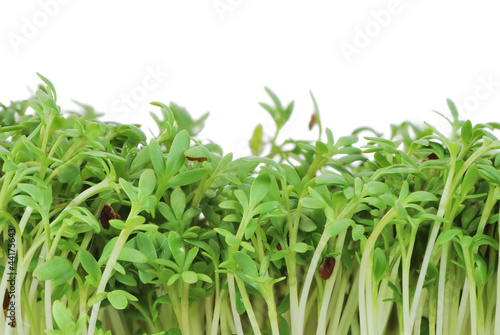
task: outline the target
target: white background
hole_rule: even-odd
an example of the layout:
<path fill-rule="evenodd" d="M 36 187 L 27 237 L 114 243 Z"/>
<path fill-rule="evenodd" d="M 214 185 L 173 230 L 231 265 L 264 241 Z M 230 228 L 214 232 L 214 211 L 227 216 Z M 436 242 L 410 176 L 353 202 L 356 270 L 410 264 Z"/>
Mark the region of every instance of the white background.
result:
<path fill-rule="evenodd" d="M 271 118 L 257 103 L 269 101 L 263 86 L 271 87 L 285 104 L 295 99 L 295 110 L 288 125 L 283 129 L 281 138 L 312 139 L 317 138 L 317 128 L 310 132 L 307 128 L 313 106 L 309 94 L 311 89 L 319 105 L 323 124 L 333 130 L 335 137 L 348 134 L 357 127 L 369 125 L 389 136 L 389 125 L 407 120 L 417 122 L 428 121 L 447 132 L 446 124 L 432 110 L 448 113 L 445 99 L 450 98 L 459 106 L 461 116 L 476 122 L 499 121 L 500 93 L 500 5 L 495 1 L 432 1 L 428 0 L 342 1 L 245 0 L 147 1 L 46 0 L 34 1 L 3 0 L 0 4 L 0 102 L 27 98 L 40 82 L 35 72 L 41 73 L 55 83 L 62 109 L 78 109 L 71 99 L 92 105 L 108 119 L 125 123 L 141 123 L 146 132 L 158 132 L 148 113 L 156 108 L 149 105 L 149 101 L 174 102 L 187 108 L 195 119 L 210 110 L 210 116 L 200 137 L 210 139 L 239 156 L 249 154 L 248 141 L 255 126 L 260 122 L 269 136 L 274 128 Z M 129 107 L 125 95 L 131 98 Z M 154 81 L 151 72 L 157 73 Z"/>

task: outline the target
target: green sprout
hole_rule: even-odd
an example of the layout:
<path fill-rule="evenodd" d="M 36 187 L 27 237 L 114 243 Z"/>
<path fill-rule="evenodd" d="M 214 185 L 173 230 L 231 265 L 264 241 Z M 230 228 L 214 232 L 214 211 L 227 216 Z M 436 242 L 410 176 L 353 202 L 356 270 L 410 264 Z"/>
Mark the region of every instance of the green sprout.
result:
<path fill-rule="evenodd" d="M 500 196 L 500 142 L 493 133 L 500 128 L 499 123 L 476 124 L 460 120 L 455 104 L 448 100 L 451 118 L 444 117 L 451 125 L 449 137 L 429 124 L 418 125 L 407 122 L 392 126 L 390 139 L 368 127 L 360 127 L 350 135 L 335 139 L 331 130 L 321 123 L 318 105 L 313 94 L 310 130 L 318 129 L 317 141 L 287 139 L 279 143 L 278 135 L 291 117 L 294 103 L 283 105 L 272 90 L 265 88 L 273 104 L 259 103 L 270 115 L 276 126 L 274 135 L 267 139 L 260 124 L 249 141 L 253 156 L 235 159 L 218 145 L 197 140 L 208 114 L 195 121 L 182 106 L 151 102 L 156 111 L 151 114 L 158 127 L 158 134 L 149 140 L 139 126 L 99 121 L 100 115 L 91 106 L 77 102 L 81 113 L 60 110 L 54 85 L 40 74 L 43 83 L 29 100 L 0 104 L 0 223 L 3 233 L 0 270 L 0 292 L 4 292 L 4 316 L 0 318 L 0 328 L 6 334 L 141 334 L 195 335 L 204 334 L 319 334 L 500 334 L 499 244 Z M 364 145 L 357 145 L 361 132 L 369 132 Z"/>

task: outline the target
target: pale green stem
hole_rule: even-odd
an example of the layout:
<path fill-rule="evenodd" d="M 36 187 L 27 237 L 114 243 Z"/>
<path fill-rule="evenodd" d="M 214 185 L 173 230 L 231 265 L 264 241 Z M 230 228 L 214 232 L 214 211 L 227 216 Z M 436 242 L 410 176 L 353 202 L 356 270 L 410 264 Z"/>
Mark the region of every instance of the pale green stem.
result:
<path fill-rule="evenodd" d="M 324 335 L 326 331 L 327 315 L 330 304 L 331 299 L 334 286 L 337 276 L 342 276 L 342 268 L 340 265 L 340 258 L 339 256 L 335 258 L 335 264 L 339 264 L 335 267 L 331 277 L 327 280 L 323 296 L 323 301 L 322 301 L 319 315 L 318 320 L 318 326 L 316 332 L 317 335 Z"/>
<path fill-rule="evenodd" d="M 101 293 L 105 291 L 106 286 L 119 255 L 130 234 L 132 233 L 133 229 L 129 228 L 124 228 L 121 232 L 117 240 L 114 248 L 112 252 L 108 261 L 97 290 L 96 295 Z M 97 302 L 92 308 L 91 317 L 89 323 L 89 334 L 93 335 L 95 332 L 96 323 L 99 310 L 101 302 Z"/>
<path fill-rule="evenodd" d="M 182 334 L 185 335 L 190 335 L 189 304 L 189 284 L 184 282 L 180 282 L 182 294 L 181 297 L 182 321 L 181 319 L 182 329 Z"/>
<path fill-rule="evenodd" d="M 230 295 L 231 305 L 231 309 L 233 316 L 234 322 L 236 329 L 237 334 L 239 335 L 243 335 L 243 331 L 241 321 L 238 313 L 236 307 L 236 293 L 234 281 L 234 277 L 231 273 L 227 275 L 229 293 Z"/>
<path fill-rule="evenodd" d="M 354 272 L 354 279 L 352 283 L 352 288 L 355 288 L 350 290 L 350 293 L 342 312 L 342 316 L 338 328 L 338 332 L 333 333 L 333 328 L 329 331 L 329 335 L 338 335 L 336 334 L 345 335 L 349 332 L 349 325 L 353 322 L 358 322 L 358 328 L 359 326 L 359 322 L 355 316 L 356 311 L 358 306 L 358 300 L 359 290 L 354 289 L 359 286 L 359 271 Z"/>
<path fill-rule="evenodd" d="M 500 285 L 500 262 L 499 260 L 497 267 L 497 284 L 496 301 L 495 322 L 495 334 L 500 334 L 500 289 L 498 289 L 498 285 Z M 500 219 L 499 217 L 498 230 L 499 236 L 500 234 Z M 500 261 L 500 250 L 499 248 L 498 254 L 498 258 Z"/>
<path fill-rule="evenodd" d="M 302 291 L 298 313 L 299 316 L 297 325 L 298 327 L 296 330 L 298 335 L 302 335 L 304 330 L 305 321 L 306 315 L 306 304 L 308 300 L 309 291 L 310 289 L 314 274 L 322 252 L 326 245 L 330 237 L 326 233 L 326 229 L 321 237 L 315 252 L 312 259 L 310 263 L 309 270 L 306 276 Z"/>
<path fill-rule="evenodd" d="M 471 335 L 476 335 L 478 330 L 477 327 L 477 317 L 476 294 L 476 288 L 475 281 L 473 273 L 473 265 L 471 259 L 469 250 L 466 247 L 462 246 L 468 282 L 469 282 L 469 292 L 470 306 L 471 328 Z"/>
<path fill-rule="evenodd" d="M 244 305 L 253 331 L 255 335 L 260 335 L 260 328 L 258 323 L 251 303 L 247 293 L 246 290 L 244 282 L 239 278 L 236 276 L 234 276 L 237 285 L 241 295 L 242 301 Z"/>
<path fill-rule="evenodd" d="M 368 306 L 369 301 L 369 297 L 365 297 L 365 286 L 367 290 L 367 295 L 371 295 L 371 291 L 367 288 L 371 286 L 368 279 L 371 277 L 371 272 L 366 273 L 371 262 L 371 253 L 379 236 L 388 223 L 397 215 L 397 211 L 395 208 L 391 208 L 377 224 L 367 240 L 363 252 L 360 268 L 360 277 L 358 286 L 359 296 L 359 306 L 360 324 L 361 334 L 367 334 L 376 329 L 372 325 L 367 322 L 374 321 L 367 318 L 369 310 L 367 312 L 366 306 Z M 368 281 L 368 285 L 364 283 Z"/>
<path fill-rule="evenodd" d="M 418 306 L 424 283 L 427 270 L 437 237 L 439 233 L 440 223 L 439 221 L 435 221 L 431 229 L 421 268 L 410 312 L 410 329 L 412 328 L 415 321 Z M 439 217 L 444 217 L 448 205 L 452 199 L 452 196 L 454 189 L 453 177 L 455 172 L 455 162 L 453 159 L 450 163 L 450 168 L 448 172 L 448 177 L 443 192 L 439 207 L 436 215 Z M 446 260 L 441 260 L 445 262 L 442 266 L 446 267 Z"/>

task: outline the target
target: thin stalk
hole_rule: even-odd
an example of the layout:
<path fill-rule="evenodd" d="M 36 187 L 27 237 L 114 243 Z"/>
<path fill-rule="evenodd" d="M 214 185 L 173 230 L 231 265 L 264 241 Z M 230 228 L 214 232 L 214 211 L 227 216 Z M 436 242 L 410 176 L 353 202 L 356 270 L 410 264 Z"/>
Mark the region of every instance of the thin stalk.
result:
<path fill-rule="evenodd" d="M 494 328 L 495 324 L 493 317 L 494 317 L 494 312 L 496 308 L 495 302 L 496 302 L 497 287 L 497 283 L 491 275 L 491 280 L 488 281 L 487 287 L 484 292 L 488 292 L 486 294 L 486 306 L 485 329 L 485 334 L 492 334 L 492 328 Z"/>
<path fill-rule="evenodd" d="M 233 275 L 228 273 L 227 277 L 229 293 L 230 295 L 231 309 L 236 330 L 237 334 L 239 335 L 243 335 L 243 331 L 242 327 L 241 320 L 237 311 L 236 306 L 236 293 L 234 281 L 235 279 Z"/>
<path fill-rule="evenodd" d="M 348 270 L 346 271 L 342 271 L 340 283 L 337 287 L 333 299 L 330 300 L 330 309 L 334 312 L 329 319 L 329 324 L 328 328 L 329 330 L 328 334 L 334 334 L 338 333 L 339 328 L 340 324 L 340 319 L 342 312 L 346 313 L 344 306 L 347 285 L 349 279 L 352 272 L 352 270 Z M 347 307 L 346 303 L 345 307 Z"/>
<path fill-rule="evenodd" d="M 220 293 L 220 290 L 217 279 L 217 274 L 216 276 L 216 289 L 214 295 L 215 293 L 215 303 L 212 321 L 211 334 L 212 335 L 217 335 L 218 331 L 218 326 L 221 319 L 221 312 L 222 308 L 221 306 L 223 299 L 226 295 L 224 291 Z"/>
<path fill-rule="evenodd" d="M 182 318 L 181 322 L 182 328 L 182 333 L 185 335 L 190 335 L 190 331 L 189 310 L 189 288 L 190 284 L 184 282 L 180 282 L 178 283 L 182 286 L 180 289 L 182 293 L 181 296 L 181 302 Z"/>
<path fill-rule="evenodd" d="M 298 313 L 298 323 L 297 334 L 302 335 L 304 330 L 305 321 L 306 315 L 306 304 L 308 300 L 309 292 L 314 274 L 316 271 L 317 264 L 318 264 L 321 253 L 325 247 L 330 237 L 326 233 L 326 229 L 321 237 L 315 252 L 312 259 L 310 263 L 309 270 L 306 276 L 302 291 Z"/>
<path fill-rule="evenodd" d="M 32 309 L 27 296 L 25 290 L 21 290 L 21 297 L 24 309 L 25 313 L 26 312 L 29 323 L 26 328 L 26 332 L 30 332 L 29 331 L 31 327 L 31 333 L 34 334 L 39 334 L 39 329 L 38 331 L 37 324 L 33 316 Z"/>
<path fill-rule="evenodd" d="M 176 289 L 175 291 L 172 286 L 167 286 L 166 290 L 168 295 L 169 296 L 172 303 L 172 306 L 177 323 L 177 325 L 180 325 L 182 321 L 181 322 L 182 318 L 181 304 L 180 304 Z"/>
<path fill-rule="evenodd" d="M 129 301 L 129 305 L 130 304 L 133 306 L 144 316 L 147 328 L 148 328 L 148 332 L 152 333 L 156 333 L 158 330 L 155 325 L 152 321 L 150 317 L 150 313 L 144 309 L 140 303 L 136 301 Z"/>
<path fill-rule="evenodd" d="M 465 328 L 467 321 L 467 317 L 466 317 L 469 306 L 469 286 L 467 276 L 465 276 L 464 284 L 462 289 L 462 293 L 460 301 L 459 311 L 457 321 L 457 330 L 459 334 L 464 333 Z"/>
<path fill-rule="evenodd" d="M 266 288 L 264 293 L 265 293 L 266 298 L 265 300 L 267 304 L 268 310 L 268 315 L 271 326 L 272 334 L 280 335 L 279 334 L 278 317 L 276 308 L 276 304 L 274 299 L 273 288 L 271 283 L 267 283 Z"/>
<path fill-rule="evenodd" d="M 445 294 L 444 308 L 443 323 L 443 328 L 442 328 L 444 332 L 449 333 L 450 331 L 450 321 L 451 315 L 456 315 L 452 312 L 456 312 L 454 309 L 455 305 L 454 304 L 454 292 L 453 287 L 457 284 L 456 271 L 456 266 L 451 266 L 448 271 L 447 275 L 449 279 L 445 285 L 445 290 L 444 288 Z"/>
<path fill-rule="evenodd" d="M 326 330 L 327 318 L 327 313 L 329 308 L 333 290 L 336 280 L 337 276 L 341 276 L 341 274 L 340 257 L 336 257 L 335 262 L 340 266 L 336 266 L 332 275 L 326 282 L 325 289 L 323 295 L 323 300 L 321 304 L 318 320 L 318 325 L 316 333 L 317 335 L 321 335 L 325 334 Z"/>
<path fill-rule="evenodd" d="M 366 273 L 371 277 L 366 282 L 366 296 L 367 316 L 368 334 L 378 335 L 378 318 L 374 315 L 377 315 L 377 302 L 378 284 L 372 276 L 373 265 L 373 261 L 371 258 L 367 265 Z"/>
<path fill-rule="evenodd" d="M 204 300 L 205 306 L 205 321 L 204 326 L 206 335 L 210 335 L 211 324 L 210 323 L 213 317 L 214 311 L 214 298 L 215 293 L 214 293 L 208 297 Z"/>
<path fill-rule="evenodd" d="M 410 312 L 410 322 L 409 327 L 412 328 L 415 321 L 418 305 L 422 291 L 429 263 L 434 247 L 436 239 L 439 233 L 439 229 L 441 225 L 440 221 L 435 221 L 432 226 L 427 246 L 425 251 L 420 273 L 418 279 Z M 448 176 L 444 187 L 443 192 L 436 216 L 440 217 L 444 217 L 446 211 L 452 199 L 454 189 L 453 178 L 455 171 L 455 161 L 453 158 L 450 162 L 450 168 L 448 172 Z"/>
<path fill-rule="evenodd" d="M 260 328 L 256 318 L 255 315 L 253 308 L 246 290 L 244 282 L 238 277 L 234 276 L 235 279 L 244 305 L 253 331 L 255 335 L 260 335 Z"/>
<path fill-rule="evenodd" d="M 298 315 L 298 286 L 297 279 L 296 256 L 296 252 L 292 251 L 285 257 L 286 267 L 288 271 L 287 278 L 287 282 L 290 300 L 290 323 L 291 329 L 297 329 Z M 289 234 L 290 244 L 295 243 L 297 239 L 298 225 L 300 221 L 301 210 L 302 206 L 300 202 L 298 204 L 295 213 L 295 220 L 293 220 L 291 213 L 290 202 L 288 192 L 288 183 L 283 179 L 281 179 L 283 199 L 287 213 L 287 219 Z M 281 247 L 287 247 L 286 245 Z"/>
<path fill-rule="evenodd" d="M 477 291 L 476 301 L 477 311 L 477 324 L 478 334 L 485 334 L 484 310 L 483 293 L 483 288 L 478 286 Z"/>
<path fill-rule="evenodd" d="M 359 271 L 354 272 L 354 278 L 348 298 L 342 312 L 342 316 L 340 322 L 338 326 L 338 332 L 334 333 L 333 328 L 329 330 L 329 335 L 337 335 L 335 334 L 345 335 L 348 333 L 350 324 L 353 322 L 359 322 L 355 316 L 356 311 L 358 308 L 358 298 L 359 290 L 357 289 L 359 281 Z"/>
<path fill-rule="evenodd" d="M 372 260 L 371 253 L 379 236 L 390 221 L 397 215 L 397 211 L 395 208 L 391 208 L 377 224 L 370 235 L 365 244 L 361 261 L 360 270 L 360 277 L 358 286 L 359 294 L 359 303 L 360 325 L 360 329 L 363 334 L 367 334 L 371 331 L 367 328 L 371 327 L 368 322 L 366 306 L 368 303 L 368 297 L 365 298 L 365 287 L 369 287 L 365 283 L 370 275 L 371 277 L 371 272 L 367 273 L 369 262 Z M 371 296 L 371 290 L 367 294 Z M 371 330 L 376 329 L 372 327 Z"/>
<path fill-rule="evenodd" d="M 500 290 L 498 289 L 498 285 L 500 285 L 500 262 L 499 260 L 497 267 L 497 287 L 496 298 L 496 302 L 495 321 L 495 334 L 500 334 Z M 498 226 L 499 234 L 500 236 L 500 217 Z M 500 261 L 500 250 L 499 248 L 498 254 L 498 258 Z"/>
<path fill-rule="evenodd" d="M 476 292 L 476 288 L 475 279 L 473 273 L 473 266 L 470 253 L 468 249 L 464 246 L 461 247 L 463 251 L 467 277 L 469 288 L 470 309 L 471 325 L 471 335 L 476 335 L 478 330 L 477 325 L 477 309 Z"/>
<path fill-rule="evenodd" d="M 105 288 L 110 277 L 113 269 L 120 253 L 129 236 L 134 230 L 130 228 L 126 228 L 121 231 L 108 261 L 97 290 L 96 295 L 101 293 L 105 291 Z M 89 323 L 89 334 L 94 334 L 99 310 L 101 302 L 99 302 L 93 305 L 92 310 L 91 317 Z M 130 212 L 135 214 L 135 210 Z"/>
<path fill-rule="evenodd" d="M 299 304 L 297 330 L 298 335 L 303 335 L 305 321 L 304 319 L 307 300 L 313 277 L 319 262 L 319 258 L 330 238 L 327 234 L 327 230 L 325 229 L 321 236 L 310 263 L 303 286 Z M 361 199 L 365 196 L 362 192 L 358 197 L 352 199 L 336 219 L 340 219 L 345 218 L 351 216 L 352 212 L 356 207 Z"/>

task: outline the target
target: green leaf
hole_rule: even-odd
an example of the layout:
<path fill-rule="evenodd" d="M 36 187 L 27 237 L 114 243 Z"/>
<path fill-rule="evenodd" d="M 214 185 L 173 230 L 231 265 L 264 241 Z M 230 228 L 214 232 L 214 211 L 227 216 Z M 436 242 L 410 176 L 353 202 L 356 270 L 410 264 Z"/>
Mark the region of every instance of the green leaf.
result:
<path fill-rule="evenodd" d="M 196 273 L 192 271 L 186 271 L 182 272 L 182 277 L 183 281 L 189 284 L 194 284 L 198 281 L 198 277 Z"/>
<path fill-rule="evenodd" d="M 76 324 L 70 311 L 68 310 L 63 302 L 59 300 L 55 300 L 52 307 L 53 311 L 53 316 L 59 328 L 65 332 L 63 333 L 70 334 L 75 331 Z"/>
<path fill-rule="evenodd" d="M 248 254 L 245 253 L 241 251 L 238 251 L 232 254 L 237 263 L 246 275 L 253 277 L 257 277 L 258 276 L 258 272 L 257 267 L 255 263 Z"/>
<path fill-rule="evenodd" d="M 184 164 L 185 160 L 184 153 L 189 147 L 190 138 L 188 132 L 185 130 L 181 130 L 175 137 L 171 146 L 167 157 L 166 170 L 166 174 L 165 178 L 168 180 L 179 171 Z"/>
<path fill-rule="evenodd" d="M 5 172 L 15 171 L 19 168 L 18 167 L 13 161 L 9 159 L 8 161 L 7 159 L 3 165 L 2 170 Z"/>
<path fill-rule="evenodd" d="M 249 207 L 248 198 L 244 191 L 242 190 L 235 190 L 233 193 L 238 200 L 242 206 L 244 210 Z"/>
<path fill-rule="evenodd" d="M 345 146 L 350 146 L 358 141 L 358 137 L 356 136 L 343 136 L 338 139 L 336 144 L 335 145 L 336 148 L 347 147 Z"/>
<path fill-rule="evenodd" d="M 252 137 L 249 143 L 251 151 L 253 156 L 258 156 L 262 153 L 263 147 L 263 128 L 261 124 L 257 125 L 253 132 Z"/>
<path fill-rule="evenodd" d="M 198 247 L 193 247 L 187 252 L 184 265 L 184 269 L 189 269 L 191 265 L 198 253 L 199 249 Z"/>
<path fill-rule="evenodd" d="M 308 198 L 302 198 L 300 201 L 303 207 L 307 208 L 316 209 L 321 209 L 325 208 L 326 204 L 326 202 L 315 198 L 311 198 L 307 197 Z"/>
<path fill-rule="evenodd" d="M 80 261 L 84 269 L 88 274 L 87 280 L 91 283 L 90 284 L 97 288 L 101 279 L 101 274 L 100 267 L 94 257 L 86 250 L 80 250 Z"/>
<path fill-rule="evenodd" d="M 204 158 L 211 162 L 212 158 L 212 157 L 209 151 L 206 147 L 199 145 L 201 146 L 195 146 L 190 148 L 184 152 L 184 156 L 191 158 Z"/>
<path fill-rule="evenodd" d="M 168 235 L 168 240 L 170 249 L 175 260 L 177 264 L 181 267 L 185 266 L 184 265 L 186 254 L 185 248 L 182 237 L 177 232 L 173 231 L 171 231 Z"/>
<path fill-rule="evenodd" d="M 74 164 L 70 164 L 64 168 L 57 174 L 57 178 L 60 183 L 68 183 L 75 180 L 78 175 L 79 175 L 80 171 L 79 167 Z"/>
<path fill-rule="evenodd" d="M 459 121 L 458 112 L 458 111 L 453 101 L 449 99 L 447 99 L 447 104 L 449 108 L 453 118 L 454 123 L 456 123 Z"/>
<path fill-rule="evenodd" d="M 236 246 L 241 244 L 242 243 L 241 239 L 240 239 L 234 235 L 229 233 L 225 238 L 226 243 L 230 246 Z"/>
<path fill-rule="evenodd" d="M 375 181 L 370 181 L 365 185 L 365 189 L 368 195 L 372 196 L 387 193 L 389 190 L 388 186 L 384 183 Z"/>
<path fill-rule="evenodd" d="M 344 188 L 349 186 L 346 180 L 341 176 L 337 174 L 333 173 L 325 173 L 315 178 L 316 179 L 316 183 L 319 185 L 325 184 L 338 186 L 342 188 Z"/>
<path fill-rule="evenodd" d="M 317 155 L 323 155 L 327 153 L 328 152 L 328 148 L 324 143 L 320 141 L 316 141 L 315 146 Z"/>
<path fill-rule="evenodd" d="M 134 216 L 129 216 L 126 221 L 126 225 L 128 228 L 132 228 L 135 229 L 140 226 L 145 222 L 145 217 L 136 215 Z M 111 221 L 110 222 L 111 224 Z"/>
<path fill-rule="evenodd" d="M 73 268 L 72 264 L 67 258 L 59 256 L 54 256 L 54 258 L 39 265 L 37 267 L 33 273 L 34 277 L 41 281 L 49 280 L 53 280 L 53 285 L 56 286 L 63 283 L 72 278 L 77 273 Z"/>
<path fill-rule="evenodd" d="M 472 136 L 472 125 L 470 120 L 467 120 L 462 126 L 461 131 L 461 135 L 462 141 L 464 145 L 467 145 L 470 140 Z"/>
<path fill-rule="evenodd" d="M 395 206 L 395 207 L 399 216 L 401 220 L 409 221 L 408 213 L 407 212 L 405 208 L 398 199 L 397 201 L 396 199 Z"/>
<path fill-rule="evenodd" d="M 264 213 L 269 213 L 273 211 L 278 208 L 279 208 L 280 203 L 277 201 L 269 201 L 260 204 L 256 206 L 254 210 L 252 212 L 253 215 L 258 215 Z"/>
<path fill-rule="evenodd" d="M 118 310 L 122 310 L 126 308 L 128 304 L 127 296 L 126 296 L 124 291 L 120 290 L 113 290 L 115 291 L 108 292 L 107 298 L 113 307 Z"/>
<path fill-rule="evenodd" d="M 308 250 L 312 250 L 313 248 L 305 243 L 301 242 L 297 243 L 296 243 L 289 246 L 289 249 L 298 253 L 304 253 L 308 251 Z"/>
<path fill-rule="evenodd" d="M 467 195 L 477 182 L 479 175 L 479 171 L 477 165 L 473 164 L 475 165 L 470 166 L 465 175 L 462 182 L 460 190 L 461 195 L 463 196 Z"/>
<path fill-rule="evenodd" d="M 154 171 L 150 169 L 145 169 L 141 175 L 138 188 L 139 196 L 143 198 L 143 199 L 147 197 L 152 194 L 156 185 L 156 180 Z"/>
<path fill-rule="evenodd" d="M 180 172 L 174 176 L 170 178 L 167 184 L 167 188 L 174 188 L 187 185 L 194 184 L 200 180 L 208 171 L 204 168 L 199 168 Z"/>
<path fill-rule="evenodd" d="M 485 165 L 481 165 L 479 166 L 478 167 L 480 176 L 489 182 L 496 185 L 500 185 L 500 175 L 498 171 L 492 167 L 490 166 Z"/>
<path fill-rule="evenodd" d="M 488 268 L 486 262 L 483 257 L 479 254 L 475 254 L 474 256 L 474 260 L 475 264 L 474 271 L 475 284 L 479 287 L 482 288 L 486 284 L 488 277 Z"/>
<path fill-rule="evenodd" d="M 177 220 L 181 220 L 183 215 L 186 204 L 186 197 L 184 193 L 181 188 L 176 188 L 171 194 L 170 198 L 171 204 L 174 214 L 177 219 Z"/>
<path fill-rule="evenodd" d="M 387 268 L 387 260 L 384 252 L 380 248 L 376 248 L 374 251 L 373 260 L 373 275 L 376 282 L 379 282 L 382 278 Z"/>
<path fill-rule="evenodd" d="M 37 76 L 47 85 L 52 93 L 54 101 L 57 101 L 57 97 L 55 88 L 52 82 L 48 79 L 39 73 L 37 71 Z"/>
<path fill-rule="evenodd" d="M 137 202 L 138 194 L 137 188 L 135 187 L 130 183 L 122 178 L 120 178 L 119 181 L 119 183 L 124 192 L 125 192 L 132 203 Z"/>
<path fill-rule="evenodd" d="M 455 228 L 453 229 L 447 230 L 447 231 L 440 234 L 437 239 L 436 242 L 438 245 L 446 243 L 450 241 L 456 236 L 462 236 L 463 232 L 459 229 Z"/>
<path fill-rule="evenodd" d="M 84 137 L 88 140 L 92 140 L 98 138 L 102 133 L 102 131 L 100 125 L 94 122 L 90 122 L 92 123 L 88 123 L 86 128 L 85 131 Z"/>
<path fill-rule="evenodd" d="M 365 229 L 364 230 L 364 226 L 357 224 L 352 228 L 352 237 L 354 241 L 355 241 L 359 240 L 364 233 Z"/>
<path fill-rule="evenodd" d="M 405 201 L 406 203 L 419 202 L 437 201 L 439 200 L 434 194 L 424 191 L 416 191 L 411 193 L 406 197 Z"/>
<path fill-rule="evenodd" d="M 43 212 L 39 204 L 32 198 L 25 195 L 18 195 L 12 198 L 12 200 L 13 200 L 17 203 L 26 207 L 30 207 L 34 209 L 39 212 Z"/>
<path fill-rule="evenodd" d="M 149 152 L 151 161 L 154 169 L 157 175 L 159 180 L 164 177 L 166 169 L 165 159 L 163 155 L 163 153 L 160 146 L 156 140 L 152 139 L 150 142 L 149 147 Z"/>
<path fill-rule="evenodd" d="M 156 250 L 151 239 L 147 234 L 143 233 L 138 233 L 135 238 L 136 244 L 139 251 L 147 257 L 149 263 L 153 263 L 156 258 L 157 260 L 157 255 Z"/>
<path fill-rule="evenodd" d="M 249 196 L 250 203 L 250 207 L 255 207 L 267 194 L 270 188 L 271 184 L 271 177 L 267 174 L 260 174 L 253 182 L 250 191 L 250 198 Z"/>
<path fill-rule="evenodd" d="M 149 259 L 141 252 L 140 251 L 133 248 L 127 247 L 123 247 L 118 257 L 118 260 L 126 261 L 134 263 L 146 263 Z"/>
<path fill-rule="evenodd" d="M 344 231 L 350 226 L 355 225 L 355 223 L 353 220 L 344 218 L 346 219 L 339 219 L 332 222 L 332 223 L 327 226 L 327 233 L 329 237 L 334 237 L 338 235 Z"/>

